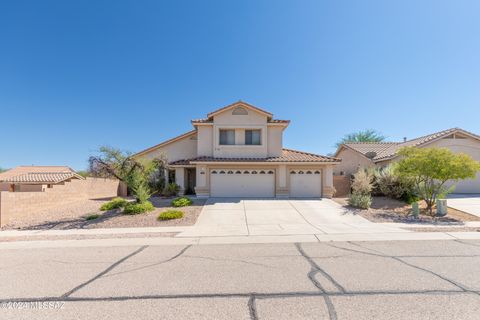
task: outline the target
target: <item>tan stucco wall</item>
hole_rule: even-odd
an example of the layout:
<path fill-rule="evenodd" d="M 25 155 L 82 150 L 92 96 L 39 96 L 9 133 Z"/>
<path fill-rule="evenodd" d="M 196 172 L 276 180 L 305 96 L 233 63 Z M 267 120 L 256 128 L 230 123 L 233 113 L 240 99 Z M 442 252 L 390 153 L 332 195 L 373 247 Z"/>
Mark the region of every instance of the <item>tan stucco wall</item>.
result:
<path fill-rule="evenodd" d="M 29 185 L 23 184 L 21 185 L 16 185 L 15 188 L 15 192 L 40 192 L 46 189 L 47 186 L 45 185 Z"/>
<path fill-rule="evenodd" d="M 246 125 L 244 124 L 253 125 L 265 125 L 267 121 L 267 117 L 261 114 L 247 108 L 245 108 L 249 114 L 245 115 L 232 115 L 233 109 L 229 109 L 222 112 L 214 116 L 214 124 L 217 125 Z"/>
<path fill-rule="evenodd" d="M 283 140 L 283 127 L 277 126 L 268 126 L 267 129 L 267 140 L 268 138 L 267 147 L 267 151 L 268 157 L 272 157 L 281 156 L 282 152 Z"/>
<path fill-rule="evenodd" d="M 343 161 L 334 167 L 334 174 L 339 175 L 343 171 L 345 176 L 349 176 L 357 172 L 359 168 L 365 168 L 369 167 L 374 166 L 373 162 L 365 157 L 359 153 L 347 148 L 343 148 L 338 154 L 337 157 Z"/>
<path fill-rule="evenodd" d="M 213 126 L 209 125 L 207 126 L 198 126 L 197 133 L 198 136 L 197 143 L 198 156 L 213 156 Z"/>
<path fill-rule="evenodd" d="M 43 211 L 84 200 L 110 198 L 119 195 L 126 196 L 124 187 L 118 180 L 95 178 L 88 178 L 85 180 L 73 180 L 62 185 L 55 185 L 51 188 L 47 188 L 44 192 L 16 192 L 0 191 L 0 226 L 4 226 L 10 221 L 14 220 L 28 219 L 28 215 L 39 214 Z"/>
<path fill-rule="evenodd" d="M 156 158 L 160 158 L 162 155 L 166 156 L 169 162 L 173 161 L 193 158 L 197 156 L 197 136 L 196 134 L 192 136 L 188 136 L 151 151 L 138 157 L 140 159 L 147 159 L 151 160 Z"/>
<path fill-rule="evenodd" d="M 268 146 L 267 117 L 261 114 L 246 108 L 248 115 L 232 115 L 232 109 L 227 110 L 214 116 L 213 133 L 213 153 L 214 157 L 226 157 L 233 158 L 238 157 L 261 158 L 267 157 L 268 153 Z M 245 129 L 257 129 L 261 130 L 261 145 L 256 146 L 244 145 Z M 231 146 L 219 145 L 219 133 L 221 129 L 235 129 L 235 141 L 236 145 Z"/>

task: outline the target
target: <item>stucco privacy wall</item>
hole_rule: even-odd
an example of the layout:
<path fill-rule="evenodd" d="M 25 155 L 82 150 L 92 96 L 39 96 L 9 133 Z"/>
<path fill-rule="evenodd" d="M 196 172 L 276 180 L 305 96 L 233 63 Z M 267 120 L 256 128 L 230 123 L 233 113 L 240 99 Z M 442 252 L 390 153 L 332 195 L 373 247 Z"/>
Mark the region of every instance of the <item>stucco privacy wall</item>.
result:
<path fill-rule="evenodd" d="M 16 219 L 22 219 L 22 217 L 46 210 L 88 199 L 101 199 L 114 197 L 118 195 L 122 196 L 126 196 L 126 187 L 120 181 L 111 179 L 91 178 L 84 180 L 72 180 L 62 185 L 55 185 L 51 188 L 47 188 L 44 192 L 12 192 L 4 191 L 0 192 L 0 226 L 3 226 Z"/>

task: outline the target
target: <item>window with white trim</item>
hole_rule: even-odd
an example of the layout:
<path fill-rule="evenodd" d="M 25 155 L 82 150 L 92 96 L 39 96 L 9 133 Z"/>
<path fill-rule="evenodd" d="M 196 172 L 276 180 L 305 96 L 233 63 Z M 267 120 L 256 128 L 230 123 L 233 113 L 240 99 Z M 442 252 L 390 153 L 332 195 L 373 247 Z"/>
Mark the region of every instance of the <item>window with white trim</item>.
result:
<path fill-rule="evenodd" d="M 255 129 L 257 130 L 245 130 L 245 144 L 248 145 L 260 145 L 261 143 L 261 130 Z"/>
<path fill-rule="evenodd" d="M 235 130 L 231 129 L 221 129 L 219 133 L 220 137 L 220 145 L 235 145 Z"/>

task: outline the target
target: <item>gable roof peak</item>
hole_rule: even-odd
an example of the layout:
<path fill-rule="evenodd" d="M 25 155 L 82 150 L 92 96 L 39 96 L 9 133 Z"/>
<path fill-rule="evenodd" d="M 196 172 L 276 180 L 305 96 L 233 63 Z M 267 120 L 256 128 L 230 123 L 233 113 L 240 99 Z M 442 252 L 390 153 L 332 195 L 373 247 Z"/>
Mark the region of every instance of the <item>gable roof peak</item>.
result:
<path fill-rule="evenodd" d="M 238 100 L 238 101 L 228 105 L 220 108 L 207 114 L 208 119 L 212 118 L 219 113 L 220 113 L 229 109 L 233 109 L 235 107 L 242 106 L 260 113 L 266 115 L 268 119 L 268 120 L 272 120 L 273 114 L 265 110 L 248 103 L 241 100 Z"/>

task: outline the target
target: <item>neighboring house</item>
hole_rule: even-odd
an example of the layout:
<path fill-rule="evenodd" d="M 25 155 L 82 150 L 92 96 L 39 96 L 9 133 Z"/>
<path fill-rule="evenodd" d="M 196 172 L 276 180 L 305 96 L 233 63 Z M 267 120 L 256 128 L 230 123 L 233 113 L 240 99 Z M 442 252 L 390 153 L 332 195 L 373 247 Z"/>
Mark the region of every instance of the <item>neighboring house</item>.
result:
<path fill-rule="evenodd" d="M 20 166 L 13 169 L 0 173 L 0 191 L 21 192 L 34 192 L 36 191 L 41 192 L 48 188 L 52 188 L 53 185 L 57 185 L 64 184 L 71 181 L 73 179 L 77 179 L 84 180 L 84 178 L 68 167 L 64 166 Z"/>
<path fill-rule="evenodd" d="M 360 168 L 364 167 L 377 166 L 383 167 L 398 159 L 397 151 L 403 147 L 412 146 L 420 148 L 431 147 L 440 147 L 447 148 L 456 153 L 464 153 L 469 155 L 475 160 L 480 161 L 480 136 L 469 132 L 459 128 L 450 129 L 402 142 L 354 143 L 347 143 L 340 146 L 334 157 L 340 158 L 342 162 L 334 168 L 334 175 L 339 176 L 349 176 L 356 172 Z M 455 193 L 480 193 L 480 174 L 477 174 L 476 179 L 468 179 L 456 182 Z"/>
<path fill-rule="evenodd" d="M 283 133 L 289 124 L 289 120 L 276 120 L 271 113 L 244 102 L 240 101 L 209 113 L 206 119 L 191 120 L 194 130 L 137 153 L 134 157 L 138 159 L 153 159 L 165 156 L 168 161 L 170 170 L 169 174 L 170 180 L 178 184 L 182 193 L 195 193 L 199 197 L 333 197 L 333 167 L 341 161 L 331 157 L 282 148 Z"/>

